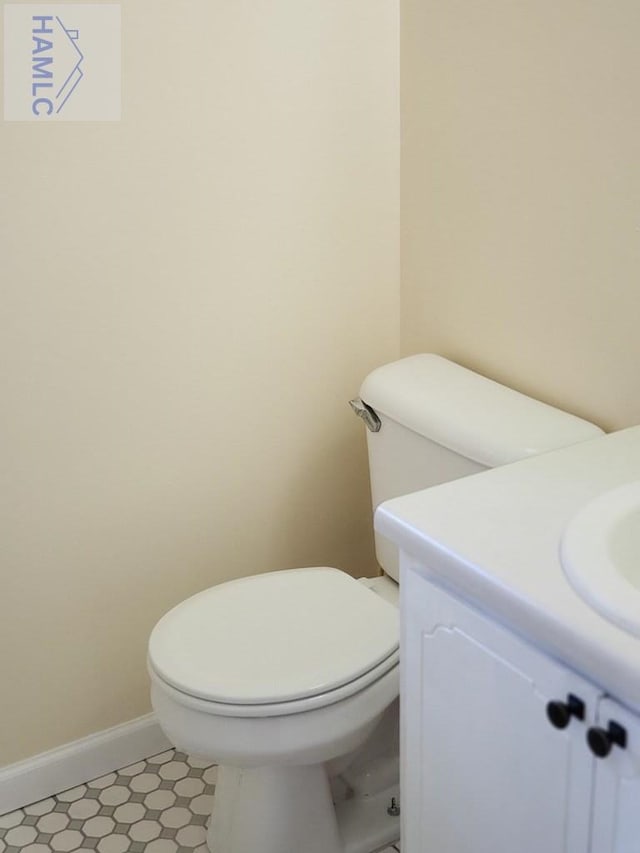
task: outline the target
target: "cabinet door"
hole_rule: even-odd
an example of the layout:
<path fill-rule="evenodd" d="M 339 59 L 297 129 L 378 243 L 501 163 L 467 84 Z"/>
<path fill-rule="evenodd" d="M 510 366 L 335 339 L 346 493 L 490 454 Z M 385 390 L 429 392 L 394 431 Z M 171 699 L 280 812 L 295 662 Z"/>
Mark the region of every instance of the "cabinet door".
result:
<path fill-rule="evenodd" d="M 586 721 L 598 702 L 598 690 L 483 615 L 411 571 L 403 573 L 402 591 L 404 620 L 402 657 L 403 757 L 403 850 L 408 853 L 584 853 L 588 850 L 589 816 L 594 759 L 585 744 L 585 723 L 574 717 L 564 729 L 554 728 L 547 716 L 547 702 L 565 701 L 570 693 L 584 701 Z"/>
<path fill-rule="evenodd" d="M 600 703 L 597 726 L 603 731 L 607 730 L 611 721 L 623 727 L 626 734 L 626 748 L 613 744 L 610 752 L 606 757 L 596 759 L 592 840 L 591 853 L 640 853 L 640 718 L 607 697 Z"/>

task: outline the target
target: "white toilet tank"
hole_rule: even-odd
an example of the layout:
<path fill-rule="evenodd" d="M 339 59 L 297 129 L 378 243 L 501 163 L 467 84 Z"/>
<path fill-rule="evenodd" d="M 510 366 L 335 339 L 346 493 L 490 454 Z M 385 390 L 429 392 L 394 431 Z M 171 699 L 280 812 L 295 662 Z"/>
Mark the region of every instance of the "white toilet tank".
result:
<path fill-rule="evenodd" d="M 372 499 L 374 510 L 382 501 L 554 449 L 597 437 L 603 431 L 593 424 L 508 388 L 434 354 L 419 354 L 380 367 L 367 376 L 360 389 L 360 400 L 351 403 L 366 422 Z M 396 547 L 376 533 L 376 555 L 380 565 L 388 575 L 399 581 L 398 559 Z"/>

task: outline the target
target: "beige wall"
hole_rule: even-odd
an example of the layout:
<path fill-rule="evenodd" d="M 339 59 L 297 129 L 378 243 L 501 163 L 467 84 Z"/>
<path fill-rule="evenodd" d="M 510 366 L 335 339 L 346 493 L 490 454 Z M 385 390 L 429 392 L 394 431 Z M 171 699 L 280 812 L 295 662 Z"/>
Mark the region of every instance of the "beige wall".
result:
<path fill-rule="evenodd" d="M 640 112 L 638 108 L 640 5 L 634 0 L 607 3 L 579 0 L 402 0 L 402 266 L 402 340 L 405 353 L 431 348 L 504 382 L 594 420 L 609 429 L 640 422 Z"/>
<path fill-rule="evenodd" d="M 405 351 L 436 350 L 513 386 L 613 428 L 640 421 L 639 171 L 640 129 L 637 106 L 639 7 L 629 0 L 614 4 L 449 0 L 403 0 L 403 286 L 398 300 L 397 7 L 395 0 L 225 0 L 217 4 L 196 0 L 185 7 L 143 2 L 124 7 L 124 119 L 116 124 L 0 125 L 0 247 L 2 402 L 2 594 L 0 598 L 0 678 L 5 686 L 0 713 L 0 766 L 147 712 L 145 638 L 157 617 L 175 601 L 212 583 L 258 570 L 330 562 L 358 573 L 373 569 L 363 432 L 344 404 L 369 369 Z"/>
<path fill-rule="evenodd" d="M 0 125 L 0 258 L 2 301 L 0 360 L 3 364 L 2 519 L 2 593 L 0 599 L 0 766 L 146 713 L 145 644 L 151 625 L 167 607 L 200 588 L 235 576 L 298 564 L 336 564 L 357 573 L 373 571 L 363 430 L 345 404 L 368 369 L 398 355 L 398 151 L 397 8 L 393 0 L 224 0 L 218 4 L 197 0 L 189 3 L 123 3 L 124 120 L 113 124 Z"/>

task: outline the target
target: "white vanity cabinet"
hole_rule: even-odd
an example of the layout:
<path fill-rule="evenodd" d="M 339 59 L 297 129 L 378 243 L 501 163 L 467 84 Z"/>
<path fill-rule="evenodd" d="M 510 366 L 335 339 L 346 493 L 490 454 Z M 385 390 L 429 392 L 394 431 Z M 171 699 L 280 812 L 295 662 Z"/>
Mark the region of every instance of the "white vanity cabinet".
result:
<path fill-rule="evenodd" d="M 415 568 L 405 567 L 401 588 L 403 614 L 402 655 L 402 804 L 404 853 L 640 853 L 640 718 L 607 697 L 596 686 L 432 582 Z M 586 740 L 590 732 L 596 748 L 609 754 L 597 758 Z M 613 738 L 627 739 L 625 744 L 612 743 L 608 730 L 613 721 Z"/>
<path fill-rule="evenodd" d="M 611 751 L 604 759 L 596 761 L 593 800 L 594 804 L 590 853 L 609 851 L 613 853 L 640 853 L 640 717 L 607 696 L 601 700 L 598 710 L 598 727 L 603 731 L 607 730 L 612 722 L 622 726 L 626 736 L 626 748 L 612 747 Z"/>

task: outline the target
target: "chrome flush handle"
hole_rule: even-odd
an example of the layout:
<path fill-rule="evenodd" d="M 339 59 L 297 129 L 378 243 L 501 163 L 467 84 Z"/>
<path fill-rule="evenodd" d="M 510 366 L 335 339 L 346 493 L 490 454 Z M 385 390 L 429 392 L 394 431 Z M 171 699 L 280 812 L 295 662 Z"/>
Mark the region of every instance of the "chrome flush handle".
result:
<path fill-rule="evenodd" d="M 370 431 L 377 432 L 381 429 L 381 421 L 374 410 L 360 399 L 356 398 L 349 401 L 349 404 L 356 415 L 362 419 Z"/>

